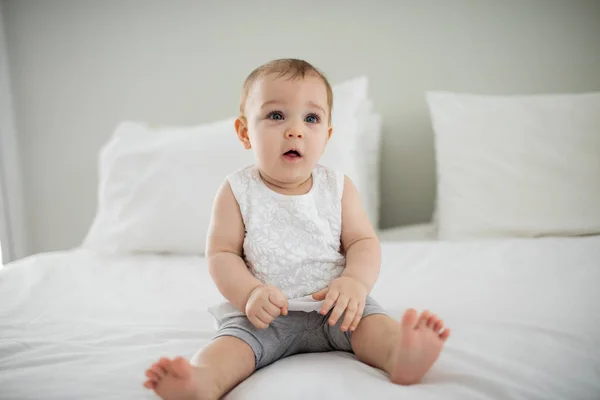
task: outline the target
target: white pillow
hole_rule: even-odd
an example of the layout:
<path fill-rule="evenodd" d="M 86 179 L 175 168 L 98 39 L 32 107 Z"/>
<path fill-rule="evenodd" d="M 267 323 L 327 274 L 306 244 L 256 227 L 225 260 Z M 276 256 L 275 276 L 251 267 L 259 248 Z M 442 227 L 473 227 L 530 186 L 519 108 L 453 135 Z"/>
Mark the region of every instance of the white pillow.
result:
<path fill-rule="evenodd" d="M 440 92 L 428 92 L 427 97 L 435 135 L 438 183 L 436 216 L 440 239 L 468 239 L 472 238 L 562 236 L 600 234 L 600 93 L 518 96 L 486 96 Z"/>
<path fill-rule="evenodd" d="M 214 196 L 227 175 L 254 162 L 253 153 L 242 148 L 236 137 L 233 118 L 199 126 L 151 128 L 145 124 L 136 122 L 125 122 L 119 125 L 111 138 L 100 153 L 98 205 L 96 215 L 82 246 L 109 253 L 149 252 L 191 254 L 204 254 L 207 230 Z M 364 198 L 369 200 L 370 172 L 364 166 L 364 158 L 357 157 L 362 148 L 360 126 L 370 126 L 359 119 L 365 117 L 359 113 L 366 101 L 366 77 L 346 82 L 334 97 L 334 113 L 332 117 L 335 131 L 320 163 L 343 171 L 354 181 Z M 372 114 L 366 112 L 366 118 L 372 118 Z"/>
<path fill-rule="evenodd" d="M 357 187 L 361 195 L 362 204 L 365 209 L 371 223 L 375 229 L 379 229 L 380 207 L 380 172 L 382 128 L 382 116 L 375 112 L 373 102 L 368 95 L 368 78 L 364 75 L 338 84 L 333 87 L 334 95 L 334 104 L 332 116 L 333 132 L 332 140 L 339 140 L 340 133 L 344 132 L 338 128 L 344 124 L 346 120 L 356 118 L 358 125 L 358 135 L 354 142 L 352 161 L 355 174 L 347 173 Z M 328 166 L 331 154 L 328 149 L 323 156 L 322 163 Z"/>
<path fill-rule="evenodd" d="M 358 142 L 362 144 L 357 156 L 361 164 L 360 168 L 363 173 L 360 178 L 366 181 L 362 183 L 362 187 L 367 189 L 361 191 L 361 197 L 363 201 L 363 205 L 371 222 L 375 229 L 379 229 L 381 180 L 380 176 L 381 150 L 382 128 L 382 119 L 381 115 L 372 111 L 373 103 L 369 100 L 363 109 L 359 110 L 359 137 Z"/>
<path fill-rule="evenodd" d="M 352 179 L 360 194 L 362 204 L 373 227 L 378 230 L 380 202 L 380 184 L 379 173 L 380 157 L 381 121 L 380 115 L 361 108 L 356 116 L 348 115 L 338 121 L 332 120 L 334 128 L 332 137 L 319 163 L 341 170 Z M 348 137 L 348 132 L 354 132 L 355 137 Z M 346 155 L 340 156 L 339 151 L 345 151 Z M 345 142 L 340 145 L 340 141 Z"/>

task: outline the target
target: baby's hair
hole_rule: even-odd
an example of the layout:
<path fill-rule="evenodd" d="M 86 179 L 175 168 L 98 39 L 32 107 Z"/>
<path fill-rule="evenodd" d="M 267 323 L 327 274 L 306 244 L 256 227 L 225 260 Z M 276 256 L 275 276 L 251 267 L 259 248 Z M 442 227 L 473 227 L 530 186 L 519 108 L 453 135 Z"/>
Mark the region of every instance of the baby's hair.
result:
<path fill-rule="evenodd" d="M 323 73 L 306 61 L 300 59 L 290 58 L 273 60 L 258 67 L 250 73 L 244 82 L 240 105 L 240 115 L 244 116 L 245 105 L 250 89 L 255 80 L 264 76 L 274 74 L 280 77 L 288 76 L 291 79 L 302 79 L 306 76 L 311 74 L 320 78 L 325 85 L 327 93 L 327 99 L 329 111 L 329 123 L 331 123 L 331 113 L 333 106 L 333 94 L 332 87 Z"/>

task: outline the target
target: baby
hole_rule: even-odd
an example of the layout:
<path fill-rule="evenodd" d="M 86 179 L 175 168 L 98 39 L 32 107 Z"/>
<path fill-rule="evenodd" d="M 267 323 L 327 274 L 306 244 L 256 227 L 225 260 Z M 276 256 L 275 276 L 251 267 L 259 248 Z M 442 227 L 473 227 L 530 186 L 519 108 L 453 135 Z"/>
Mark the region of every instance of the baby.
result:
<path fill-rule="evenodd" d="M 379 275 L 381 258 L 379 241 L 361 204 L 358 191 L 350 179 L 339 172 L 318 164 L 331 136 L 332 89 L 324 75 L 306 61 L 294 59 L 282 59 L 269 62 L 253 71 L 244 82 L 239 118 L 234 122 L 237 135 L 243 147 L 254 151 L 256 163 L 229 176 L 218 191 L 214 202 L 206 252 L 210 274 L 226 302 L 210 308 L 219 324 L 214 340 L 194 356 L 191 363 L 180 357 L 173 359 L 162 358 L 147 370 L 145 387 L 154 390 L 162 399 L 219 399 L 255 371 L 285 357 L 300 353 L 335 351 L 353 352 L 361 362 L 385 371 L 393 383 L 405 385 L 418 383 L 436 360 L 450 332 L 436 316 L 426 311 L 418 315 L 414 309 L 407 310 L 399 323 L 391 318 L 369 294 Z"/>

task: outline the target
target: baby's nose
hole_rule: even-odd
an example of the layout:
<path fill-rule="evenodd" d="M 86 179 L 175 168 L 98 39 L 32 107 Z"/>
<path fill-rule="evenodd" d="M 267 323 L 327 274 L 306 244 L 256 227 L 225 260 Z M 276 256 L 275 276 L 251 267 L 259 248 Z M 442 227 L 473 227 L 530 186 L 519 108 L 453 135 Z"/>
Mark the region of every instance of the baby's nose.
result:
<path fill-rule="evenodd" d="M 299 129 L 293 128 L 287 130 L 286 135 L 287 138 L 301 138 L 303 137 L 302 133 Z"/>

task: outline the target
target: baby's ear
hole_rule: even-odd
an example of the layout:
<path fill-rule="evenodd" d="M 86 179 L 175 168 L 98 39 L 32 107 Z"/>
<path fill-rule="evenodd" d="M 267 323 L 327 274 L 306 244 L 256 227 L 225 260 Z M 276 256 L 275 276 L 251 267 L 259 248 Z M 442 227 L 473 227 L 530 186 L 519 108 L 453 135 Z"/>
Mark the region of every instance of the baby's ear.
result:
<path fill-rule="evenodd" d="M 321 155 L 324 154 L 325 150 L 330 139 L 332 134 L 333 129 L 331 126 L 328 128 L 326 141 L 324 145 L 322 150 Z"/>
<path fill-rule="evenodd" d="M 238 138 L 246 150 L 247 149 L 251 149 L 251 145 L 248 134 L 247 121 L 244 117 L 240 117 L 235 120 L 235 128 Z"/>

